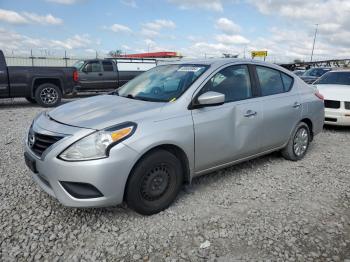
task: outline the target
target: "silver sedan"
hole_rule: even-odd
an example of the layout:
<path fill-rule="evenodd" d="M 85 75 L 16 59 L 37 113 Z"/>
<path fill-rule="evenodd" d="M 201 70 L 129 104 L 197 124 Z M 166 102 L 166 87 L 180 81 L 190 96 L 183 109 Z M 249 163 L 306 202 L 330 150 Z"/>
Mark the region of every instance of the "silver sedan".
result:
<path fill-rule="evenodd" d="M 34 179 L 42 189 L 65 205 L 75 207 L 96 207 L 116 205 L 125 202 L 133 209 L 142 214 L 150 215 L 165 209 L 173 202 L 183 184 L 189 183 L 195 177 L 275 151 L 280 151 L 286 159 L 297 161 L 304 157 L 313 138 L 322 130 L 324 119 L 324 106 L 323 99 L 316 89 L 308 86 L 298 77 L 281 67 L 263 62 L 232 59 L 189 61 L 161 65 L 142 74 L 112 93 L 79 100 L 38 115 L 30 126 L 25 144 L 25 162 L 32 171 Z"/>

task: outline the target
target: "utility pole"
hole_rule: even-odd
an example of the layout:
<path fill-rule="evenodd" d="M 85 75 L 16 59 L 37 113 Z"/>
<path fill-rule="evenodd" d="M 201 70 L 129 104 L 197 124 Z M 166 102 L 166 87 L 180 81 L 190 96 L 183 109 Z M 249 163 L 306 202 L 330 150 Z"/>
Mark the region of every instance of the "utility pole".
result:
<path fill-rule="evenodd" d="M 318 30 L 318 24 L 316 24 L 316 27 L 314 37 L 312 50 L 310 62 L 314 61 L 313 60 L 313 58 L 315 43 L 316 39 Z"/>

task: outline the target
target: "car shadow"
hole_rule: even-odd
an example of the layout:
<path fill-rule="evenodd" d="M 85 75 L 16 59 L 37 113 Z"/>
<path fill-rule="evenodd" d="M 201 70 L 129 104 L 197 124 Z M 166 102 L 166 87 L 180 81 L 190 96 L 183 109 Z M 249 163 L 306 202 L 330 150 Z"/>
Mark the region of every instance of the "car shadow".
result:
<path fill-rule="evenodd" d="M 0 99 L 0 109 L 7 109 L 12 108 L 10 109 L 19 108 L 45 108 L 35 104 L 31 103 L 26 100 L 27 99 L 21 98 L 6 98 L 4 99 Z M 95 93 L 86 93 L 82 94 L 78 94 L 73 96 L 68 95 L 63 98 L 59 106 L 76 100 L 79 99 L 86 98 L 97 95 L 99 95 Z"/>
<path fill-rule="evenodd" d="M 346 133 L 350 132 L 350 126 L 342 126 L 328 125 L 324 125 L 324 130 L 330 131 L 333 132 L 337 132 Z"/>

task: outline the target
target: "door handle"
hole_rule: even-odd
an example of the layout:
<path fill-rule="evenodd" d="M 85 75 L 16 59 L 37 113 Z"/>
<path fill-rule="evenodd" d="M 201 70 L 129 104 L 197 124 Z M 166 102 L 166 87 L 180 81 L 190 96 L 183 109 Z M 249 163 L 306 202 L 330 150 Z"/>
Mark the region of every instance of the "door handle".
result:
<path fill-rule="evenodd" d="M 300 103 L 296 102 L 295 102 L 293 106 L 293 108 L 298 108 L 302 105 Z"/>
<path fill-rule="evenodd" d="M 101 73 L 97 74 L 100 76 L 103 76 L 103 74 Z"/>
<path fill-rule="evenodd" d="M 245 113 L 244 117 L 248 117 L 246 118 L 252 117 L 257 115 L 257 112 L 250 110 L 249 110 Z"/>

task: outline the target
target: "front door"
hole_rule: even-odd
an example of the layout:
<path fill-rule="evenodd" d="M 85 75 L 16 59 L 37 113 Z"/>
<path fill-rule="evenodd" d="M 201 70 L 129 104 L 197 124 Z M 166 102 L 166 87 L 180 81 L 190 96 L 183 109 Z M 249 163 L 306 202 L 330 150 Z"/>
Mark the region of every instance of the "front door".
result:
<path fill-rule="evenodd" d="M 99 60 L 95 60 L 97 61 L 90 61 L 85 64 L 82 68 L 81 73 L 80 71 L 79 81 L 83 90 L 99 90 L 103 84 L 103 77 L 102 66 Z"/>
<path fill-rule="evenodd" d="M 255 96 L 255 90 L 252 86 L 248 66 L 244 65 L 235 65 L 224 68 L 213 76 L 204 86 L 197 96 L 209 91 L 213 91 L 225 94 L 225 102 L 223 105 L 194 109 L 192 113 L 195 135 L 195 173 L 203 172 L 215 167 L 259 153 L 261 149 L 260 142 L 261 129 L 263 121 L 261 102 Z"/>

